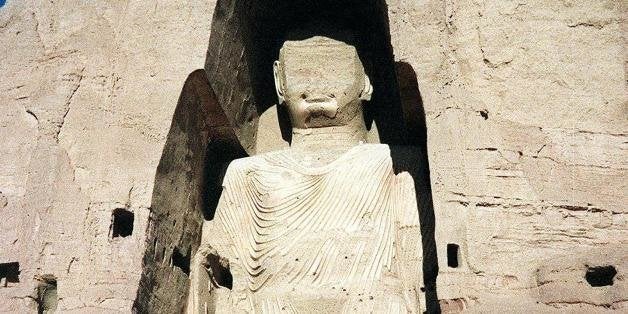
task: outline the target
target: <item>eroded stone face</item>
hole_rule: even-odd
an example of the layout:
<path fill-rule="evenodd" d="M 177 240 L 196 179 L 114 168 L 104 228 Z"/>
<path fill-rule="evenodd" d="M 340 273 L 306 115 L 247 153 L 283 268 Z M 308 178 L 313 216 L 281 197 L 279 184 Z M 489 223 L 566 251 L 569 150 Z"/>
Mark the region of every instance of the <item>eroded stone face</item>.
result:
<path fill-rule="evenodd" d="M 279 61 L 275 63 L 275 82 L 280 101 L 284 101 L 289 109 L 293 127 L 300 128 L 308 128 L 325 127 L 346 124 L 361 111 L 361 100 L 369 98 L 371 87 L 355 47 L 340 41 L 321 36 L 317 36 L 305 40 L 297 41 L 287 41 L 281 49 Z"/>

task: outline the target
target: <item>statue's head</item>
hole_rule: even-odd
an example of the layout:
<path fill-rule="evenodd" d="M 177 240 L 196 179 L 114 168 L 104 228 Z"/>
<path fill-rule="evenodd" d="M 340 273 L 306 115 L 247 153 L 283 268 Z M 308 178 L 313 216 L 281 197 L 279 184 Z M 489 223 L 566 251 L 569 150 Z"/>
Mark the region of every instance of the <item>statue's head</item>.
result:
<path fill-rule="evenodd" d="M 370 100 L 372 89 L 369 79 L 354 47 L 346 43 L 325 37 L 317 37 L 296 41 L 286 41 L 280 51 L 279 60 L 275 62 L 274 67 L 275 84 L 280 103 L 284 103 L 288 109 L 293 128 L 313 128 L 345 125 L 362 113 L 362 100 Z"/>

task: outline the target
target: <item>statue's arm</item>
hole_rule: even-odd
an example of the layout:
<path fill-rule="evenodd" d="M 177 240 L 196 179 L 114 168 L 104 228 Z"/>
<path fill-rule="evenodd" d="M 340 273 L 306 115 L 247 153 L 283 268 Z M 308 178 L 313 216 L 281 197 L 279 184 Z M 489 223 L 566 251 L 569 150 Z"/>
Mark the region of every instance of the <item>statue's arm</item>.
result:
<path fill-rule="evenodd" d="M 221 299 L 224 300 L 229 294 L 229 287 L 222 287 L 231 275 L 230 270 L 230 263 L 228 259 L 221 256 L 219 252 L 208 243 L 202 243 L 193 258 L 191 264 L 190 285 L 187 310 L 187 314 L 212 313 L 216 312 Z"/>
<path fill-rule="evenodd" d="M 423 261 L 422 240 L 419 216 L 419 210 L 417 204 L 415 185 L 412 176 L 407 172 L 403 172 L 396 175 L 397 183 L 397 203 L 399 206 L 396 215 L 396 257 L 399 274 L 404 278 L 404 282 L 406 297 L 416 304 L 416 308 L 424 310 L 425 303 L 423 295 L 423 278 L 422 265 Z"/>
<path fill-rule="evenodd" d="M 240 275 L 241 271 L 233 248 L 238 245 L 227 230 L 230 226 L 227 220 L 237 219 L 236 202 L 234 198 L 234 191 L 238 189 L 234 185 L 234 181 L 244 171 L 230 165 L 224 177 L 223 189 L 217 205 L 215 214 L 212 220 L 206 220 L 203 225 L 201 245 L 192 259 L 190 279 L 191 283 L 188 301 L 188 314 L 205 313 L 213 313 L 228 310 L 232 308 L 230 297 L 233 287 L 233 277 L 243 278 Z"/>

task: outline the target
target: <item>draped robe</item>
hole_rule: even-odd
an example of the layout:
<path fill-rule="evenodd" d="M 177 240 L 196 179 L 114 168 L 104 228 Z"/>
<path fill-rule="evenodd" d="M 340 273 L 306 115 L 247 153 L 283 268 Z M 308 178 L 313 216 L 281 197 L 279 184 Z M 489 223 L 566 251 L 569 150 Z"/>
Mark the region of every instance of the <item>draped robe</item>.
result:
<path fill-rule="evenodd" d="M 229 267 L 233 277 L 233 287 L 215 310 L 230 312 L 228 308 L 263 313 L 286 312 L 420 312 L 420 297 L 422 257 L 419 223 L 413 180 L 407 172 L 395 175 L 388 145 L 380 144 L 363 144 L 354 147 L 329 164 L 318 167 L 307 167 L 293 157 L 288 149 L 232 161 L 228 168 L 223 183 L 223 191 L 213 220 L 204 223 L 202 244 L 211 246 L 222 258 L 229 260 Z"/>

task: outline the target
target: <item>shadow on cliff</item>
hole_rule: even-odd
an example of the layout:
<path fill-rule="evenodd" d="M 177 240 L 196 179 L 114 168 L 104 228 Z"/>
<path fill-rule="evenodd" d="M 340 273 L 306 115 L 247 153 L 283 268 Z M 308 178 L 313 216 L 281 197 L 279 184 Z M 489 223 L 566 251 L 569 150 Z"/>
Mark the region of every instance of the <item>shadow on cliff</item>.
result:
<path fill-rule="evenodd" d="M 156 173 L 141 278 L 133 309 L 134 313 L 176 313 L 184 309 L 189 283 L 190 262 L 200 243 L 203 219 L 211 219 L 220 190 L 223 170 L 231 160 L 246 156 L 235 135 L 207 79 L 203 69 L 192 72 L 186 79 L 174 112 L 171 125 Z"/>
<path fill-rule="evenodd" d="M 410 64 L 403 62 L 396 62 L 395 67 L 399 89 L 400 103 L 403 114 L 403 123 L 397 126 L 404 130 L 403 141 L 400 146 L 391 146 L 391 155 L 396 173 L 407 171 L 412 175 L 414 181 L 421 228 L 423 252 L 423 268 L 427 313 L 440 313 L 440 308 L 437 295 L 436 280 L 438 273 L 438 264 L 435 237 L 435 219 L 432 195 L 427 145 L 427 128 L 423 103 L 418 84 L 416 73 Z"/>

